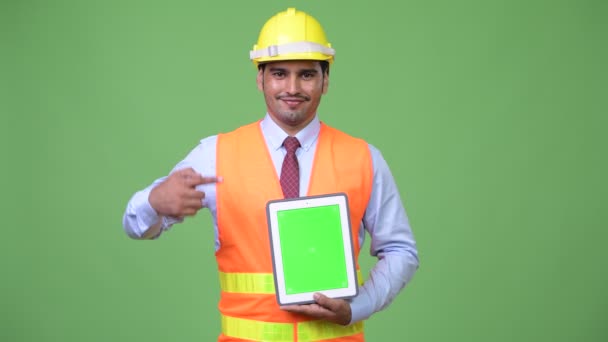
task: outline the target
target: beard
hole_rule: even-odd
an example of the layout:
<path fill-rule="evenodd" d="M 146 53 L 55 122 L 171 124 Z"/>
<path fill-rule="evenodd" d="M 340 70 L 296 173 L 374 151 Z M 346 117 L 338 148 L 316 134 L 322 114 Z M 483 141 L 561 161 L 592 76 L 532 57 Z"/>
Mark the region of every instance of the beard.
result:
<path fill-rule="evenodd" d="M 311 97 L 307 95 L 298 93 L 292 95 L 283 93 L 273 97 L 275 105 L 274 108 L 274 112 L 278 120 L 289 126 L 297 126 L 309 120 L 313 114 L 309 113 L 311 102 Z M 298 99 L 302 101 L 296 108 L 292 109 L 283 107 L 286 106 L 283 102 L 284 99 Z"/>
<path fill-rule="evenodd" d="M 279 117 L 283 122 L 292 126 L 297 125 L 303 122 L 307 119 L 307 115 L 306 114 L 303 110 L 298 110 L 300 111 L 280 111 L 277 113 Z"/>

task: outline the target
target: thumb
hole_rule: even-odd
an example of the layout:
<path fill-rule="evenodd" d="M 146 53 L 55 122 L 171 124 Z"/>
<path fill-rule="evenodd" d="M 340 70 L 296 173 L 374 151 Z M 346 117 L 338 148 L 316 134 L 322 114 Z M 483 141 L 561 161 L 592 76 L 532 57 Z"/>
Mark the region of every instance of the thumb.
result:
<path fill-rule="evenodd" d="M 335 300 L 324 295 L 320 293 L 314 293 L 313 298 L 317 304 L 330 310 L 330 311 L 334 311 L 336 310 L 339 303 Z"/>

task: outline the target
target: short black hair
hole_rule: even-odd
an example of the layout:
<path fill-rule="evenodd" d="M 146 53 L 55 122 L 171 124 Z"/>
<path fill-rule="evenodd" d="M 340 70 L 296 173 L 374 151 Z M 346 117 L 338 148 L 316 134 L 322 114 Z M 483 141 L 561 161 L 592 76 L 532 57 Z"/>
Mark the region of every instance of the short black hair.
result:
<path fill-rule="evenodd" d="M 322 69 L 322 73 L 326 73 L 329 74 L 329 62 L 324 60 L 320 61 L 319 61 L 321 69 Z M 266 63 L 262 63 L 258 64 L 258 70 L 260 70 L 264 71 Z"/>

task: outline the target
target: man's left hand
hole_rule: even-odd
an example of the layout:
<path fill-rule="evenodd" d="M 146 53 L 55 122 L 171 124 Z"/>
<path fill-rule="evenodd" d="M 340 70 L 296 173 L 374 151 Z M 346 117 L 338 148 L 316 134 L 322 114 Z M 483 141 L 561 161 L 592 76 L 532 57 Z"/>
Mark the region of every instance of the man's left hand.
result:
<path fill-rule="evenodd" d="M 313 297 L 316 303 L 311 304 L 282 306 L 281 309 L 291 312 L 307 315 L 319 319 L 325 320 L 342 325 L 347 325 L 350 323 L 352 316 L 350 305 L 348 302 L 342 299 L 333 299 L 319 293 L 315 293 Z"/>

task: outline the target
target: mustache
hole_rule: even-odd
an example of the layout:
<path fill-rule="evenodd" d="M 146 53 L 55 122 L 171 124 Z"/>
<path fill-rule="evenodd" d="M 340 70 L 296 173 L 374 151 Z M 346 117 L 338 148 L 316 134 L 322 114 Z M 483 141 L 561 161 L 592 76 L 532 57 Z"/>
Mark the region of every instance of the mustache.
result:
<path fill-rule="evenodd" d="M 280 100 L 287 98 L 289 99 L 293 99 L 295 98 L 300 99 L 304 101 L 310 101 L 311 97 L 303 94 L 297 93 L 295 94 L 280 94 L 275 97 L 275 99 Z"/>

